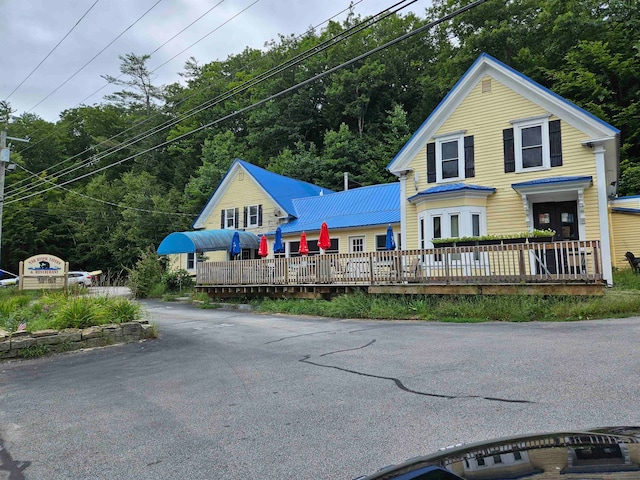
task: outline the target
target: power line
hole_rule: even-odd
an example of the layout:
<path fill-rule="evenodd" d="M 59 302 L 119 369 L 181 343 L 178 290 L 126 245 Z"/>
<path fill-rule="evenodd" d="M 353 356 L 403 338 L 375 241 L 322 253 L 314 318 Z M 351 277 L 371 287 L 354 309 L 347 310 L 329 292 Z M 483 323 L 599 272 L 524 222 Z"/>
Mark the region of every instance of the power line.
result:
<path fill-rule="evenodd" d="M 75 24 L 64 36 L 53 48 L 40 62 L 14 89 L 5 99 L 6 102 L 34 73 L 49 57 L 60 45 L 73 31 L 81 22 L 86 16 L 94 7 L 100 0 L 96 0 L 89 8 L 80 18 Z"/>
<path fill-rule="evenodd" d="M 112 202 L 100 199 L 78 192 L 66 188 L 53 183 L 53 182 L 47 180 L 47 183 L 54 185 L 54 188 L 60 188 L 65 191 L 84 198 L 100 203 L 124 209 L 132 210 L 146 213 L 159 214 L 178 216 L 185 216 L 194 217 L 193 214 L 173 212 L 169 212 L 145 209 L 138 208 Z M 26 172 L 33 174 L 33 172 L 18 164 L 16 164 L 20 169 Z"/>
<path fill-rule="evenodd" d="M 200 104 L 175 119 L 170 120 L 161 125 L 141 133 L 123 142 L 93 156 L 89 162 L 82 164 L 77 164 L 47 175 L 48 179 L 66 175 L 115 153 L 169 127 L 174 125 L 206 109 L 245 91 L 249 88 L 258 84 L 272 77 L 276 74 L 299 63 L 313 55 L 317 54 L 362 30 L 408 6 L 418 0 L 413 0 L 408 4 L 401 7 L 394 11 L 389 10 L 407 1 L 407 0 L 402 1 L 333 37 L 293 57 L 285 62 L 262 73 L 227 92 Z M 34 184 L 24 187 L 14 188 L 7 197 L 13 197 L 20 194 L 38 187 L 42 183 L 42 179 L 40 184 Z M 146 122 L 149 118 L 112 137 L 93 148 L 116 138 L 120 135 Z M 86 152 L 86 150 L 52 166 L 54 167 L 78 157 Z M 182 100 L 179 104 L 203 92 L 199 91 Z M 320 25 L 343 13 L 347 8 L 321 23 Z M 318 27 L 316 26 L 306 32 L 301 37 Z M 236 72 L 243 69 L 239 68 Z"/>
<path fill-rule="evenodd" d="M 372 49 L 337 66 L 331 68 L 321 73 L 252 104 L 185 133 L 113 163 L 55 186 L 27 195 L 23 197 L 5 202 L 7 205 L 39 195 L 55 188 L 69 184 L 100 172 L 172 143 L 182 139 L 206 128 L 211 127 L 285 95 L 302 87 L 316 81 L 341 69 L 351 65 L 407 39 L 419 34 L 472 9 L 484 3 L 489 0 L 478 0 L 458 9 L 454 12 L 446 15 L 425 25 Z"/>
<path fill-rule="evenodd" d="M 143 18 L 163 0 L 159 0 L 147 10 L 143 14 L 124 30 L 111 41 L 101 50 L 87 62 L 45 97 L 32 107 L 26 112 L 28 113 L 32 111 L 55 93 L 61 88 L 65 85 L 99 56 L 109 47 Z"/>

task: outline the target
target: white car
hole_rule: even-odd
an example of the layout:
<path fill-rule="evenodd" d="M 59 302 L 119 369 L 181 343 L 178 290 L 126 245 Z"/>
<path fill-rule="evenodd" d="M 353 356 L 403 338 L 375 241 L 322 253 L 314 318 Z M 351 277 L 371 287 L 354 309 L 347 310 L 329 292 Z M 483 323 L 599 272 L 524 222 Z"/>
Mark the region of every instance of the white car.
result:
<path fill-rule="evenodd" d="M 13 286 L 18 284 L 18 276 L 10 272 L 6 271 L 0 269 L 0 276 L 5 277 L 7 277 L 0 280 L 0 288 L 3 287 Z"/>
<path fill-rule="evenodd" d="M 69 271 L 68 274 L 68 285 L 80 284 L 88 287 L 92 285 L 92 277 L 90 273 L 85 271 Z"/>

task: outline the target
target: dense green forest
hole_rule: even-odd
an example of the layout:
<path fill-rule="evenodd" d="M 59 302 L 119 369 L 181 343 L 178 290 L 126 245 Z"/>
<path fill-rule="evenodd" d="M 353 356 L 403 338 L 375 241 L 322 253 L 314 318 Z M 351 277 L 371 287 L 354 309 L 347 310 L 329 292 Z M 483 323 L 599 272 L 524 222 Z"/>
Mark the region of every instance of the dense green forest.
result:
<path fill-rule="evenodd" d="M 222 61 L 202 63 L 192 57 L 183 67 L 181 84 L 155 85 L 146 65 L 147 56 L 132 53 L 121 57 L 121 78 L 103 77 L 123 88 L 100 103 L 64 110 L 55 124 L 31 114 L 15 112 L 8 124 L 11 137 L 30 136 L 30 144 L 15 144 L 12 159 L 20 167 L 6 177 L 1 267 L 16 272 L 19 260 L 45 251 L 68 260 L 74 269 L 121 269 L 134 263 L 145 248 L 156 246 L 170 232 L 188 229 L 236 156 L 273 171 L 338 190 L 345 170 L 357 186 L 394 180 L 384 168 L 480 53 L 486 52 L 622 130 L 620 194 L 640 194 L 640 6 L 636 0 L 491 0 L 461 15 L 312 82 L 252 108 L 247 107 L 264 100 L 472 2 L 465 0 L 436 0 L 423 16 L 398 14 L 358 27 L 365 20 L 351 14 L 346 20 L 300 36 L 280 36 L 259 50 L 247 49 Z"/>

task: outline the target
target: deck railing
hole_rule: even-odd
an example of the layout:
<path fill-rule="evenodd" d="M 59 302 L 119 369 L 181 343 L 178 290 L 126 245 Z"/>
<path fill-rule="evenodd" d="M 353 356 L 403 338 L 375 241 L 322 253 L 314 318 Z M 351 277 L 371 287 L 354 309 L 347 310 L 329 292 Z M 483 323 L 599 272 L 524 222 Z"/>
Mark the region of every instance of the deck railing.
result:
<path fill-rule="evenodd" d="M 413 283 L 464 284 L 535 283 L 546 282 L 577 282 L 594 283 L 602 280 L 600 241 L 566 241 L 562 242 L 461 246 L 429 249 L 322 255 L 296 257 L 197 263 L 197 285 L 301 285 L 305 284 L 376 285 Z"/>

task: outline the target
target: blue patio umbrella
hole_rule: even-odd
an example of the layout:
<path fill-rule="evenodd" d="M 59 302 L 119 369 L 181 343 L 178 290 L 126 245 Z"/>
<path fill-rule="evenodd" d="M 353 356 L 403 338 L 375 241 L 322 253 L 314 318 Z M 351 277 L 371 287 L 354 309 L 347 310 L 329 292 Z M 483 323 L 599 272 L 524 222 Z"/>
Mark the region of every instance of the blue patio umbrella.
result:
<path fill-rule="evenodd" d="M 235 257 L 239 255 L 241 252 L 241 246 L 240 242 L 239 233 L 236 231 L 233 236 L 232 239 L 229 250 L 231 257 Z"/>
<path fill-rule="evenodd" d="M 389 224 L 387 229 L 386 236 L 385 249 L 388 250 L 394 250 L 396 249 L 396 245 L 394 239 L 394 234 L 392 226 Z"/>
<path fill-rule="evenodd" d="M 273 245 L 273 249 L 274 253 L 284 253 L 285 251 L 285 247 L 283 243 L 282 236 L 281 228 L 279 226 L 276 230 L 275 235 L 275 240 Z"/>

